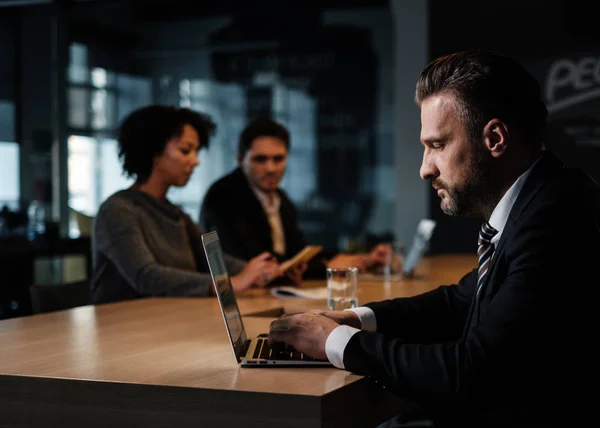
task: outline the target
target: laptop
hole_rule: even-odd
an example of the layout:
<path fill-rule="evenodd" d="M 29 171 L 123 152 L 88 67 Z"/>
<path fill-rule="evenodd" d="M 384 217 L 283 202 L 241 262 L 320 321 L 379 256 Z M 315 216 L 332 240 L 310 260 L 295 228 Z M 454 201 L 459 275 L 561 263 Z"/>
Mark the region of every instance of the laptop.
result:
<path fill-rule="evenodd" d="M 317 360 L 295 350 L 287 344 L 279 343 L 269 346 L 267 338 L 268 334 L 262 334 L 257 337 L 248 338 L 244 326 L 235 295 L 226 267 L 221 246 L 217 232 L 213 231 L 202 235 L 202 243 L 206 256 L 211 276 L 235 358 L 244 367 L 334 367 L 329 361 Z"/>
<path fill-rule="evenodd" d="M 415 268 L 419 262 L 427 248 L 436 225 L 436 221 L 429 219 L 421 219 L 417 227 L 417 230 L 411 247 L 405 256 L 403 267 L 403 272 L 405 277 L 412 277 Z"/>

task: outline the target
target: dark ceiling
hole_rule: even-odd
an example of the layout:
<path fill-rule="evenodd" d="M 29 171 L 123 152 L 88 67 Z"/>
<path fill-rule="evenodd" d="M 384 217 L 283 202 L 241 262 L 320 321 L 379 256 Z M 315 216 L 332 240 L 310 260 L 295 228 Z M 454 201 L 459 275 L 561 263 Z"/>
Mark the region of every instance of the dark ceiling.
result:
<path fill-rule="evenodd" d="M 321 10 L 389 7 L 388 0 L 307 0 L 303 1 L 295 0 L 288 1 L 258 0 L 217 0 L 213 1 L 189 0 L 0 0 L 0 6 L 19 8 L 54 5 L 78 13 L 84 13 L 92 11 L 115 10 L 122 10 L 134 16 L 136 20 L 148 22 L 185 20 L 190 19 L 223 15 L 272 15 L 275 20 L 280 12 L 289 15 L 290 11 L 313 10 Z"/>
<path fill-rule="evenodd" d="M 256 1 L 248 0 L 223 0 L 210 2 L 194 0 L 124 0 L 134 7 L 139 17 L 149 21 L 189 19 L 191 17 L 246 14 L 275 15 L 281 12 L 304 9 L 318 9 L 322 10 L 364 8 L 369 7 L 388 7 L 388 0 L 346 0 L 300 1 L 296 0 L 284 1 L 260 0 Z"/>

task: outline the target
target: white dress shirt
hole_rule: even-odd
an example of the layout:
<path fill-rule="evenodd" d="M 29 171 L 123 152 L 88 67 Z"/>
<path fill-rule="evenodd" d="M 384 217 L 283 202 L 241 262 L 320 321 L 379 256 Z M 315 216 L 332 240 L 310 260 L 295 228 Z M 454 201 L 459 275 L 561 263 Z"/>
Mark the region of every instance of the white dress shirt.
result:
<path fill-rule="evenodd" d="M 488 221 L 492 227 L 499 232 L 490 240 L 494 245 L 498 242 L 508 219 L 511 210 L 525 182 L 531 171 L 540 159 L 538 159 L 522 174 L 521 174 L 504 195 L 494 209 Z M 337 327 L 331 332 L 326 341 L 326 354 L 330 362 L 335 366 L 341 369 L 345 368 L 343 362 L 343 357 L 345 349 L 351 337 L 361 330 L 346 325 L 342 325 Z M 357 307 L 359 308 L 347 309 L 354 312 L 358 315 L 361 322 L 362 330 L 375 332 L 377 328 L 376 318 L 373 310 L 367 307 Z"/>
<path fill-rule="evenodd" d="M 277 192 L 267 193 L 252 185 L 251 188 L 260 202 L 267 217 L 270 226 L 273 245 L 272 251 L 280 255 L 284 255 L 286 251 L 286 247 L 285 236 L 282 224 L 280 213 L 281 198 Z"/>

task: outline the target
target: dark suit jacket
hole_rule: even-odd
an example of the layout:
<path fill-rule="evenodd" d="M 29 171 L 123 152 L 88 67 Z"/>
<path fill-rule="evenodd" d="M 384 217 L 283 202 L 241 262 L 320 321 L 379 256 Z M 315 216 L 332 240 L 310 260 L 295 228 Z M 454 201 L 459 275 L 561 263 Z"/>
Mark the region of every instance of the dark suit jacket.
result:
<path fill-rule="evenodd" d="M 234 171 L 214 183 L 207 192 L 201 207 L 200 223 L 205 230 L 210 231 L 217 230 L 224 251 L 241 259 L 248 260 L 265 251 L 273 252 L 273 245 L 270 226 L 262 205 L 252 190 L 242 170 L 237 167 Z M 289 259 L 305 247 L 306 243 L 303 233 L 299 228 L 296 208 L 283 190 L 278 189 L 278 193 L 281 199 L 280 214 L 286 242 L 286 254 L 277 257 L 281 261 Z M 304 277 L 325 277 L 325 265 L 318 256 L 309 263 L 309 268 L 305 273 Z"/>
<path fill-rule="evenodd" d="M 590 338 L 597 336 L 589 305 L 591 293 L 600 284 L 595 266 L 600 260 L 600 188 L 580 170 L 565 168 L 553 155 L 544 154 L 527 179 L 512 209 L 496 249 L 479 297 L 475 298 L 477 270 L 467 273 L 456 285 L 444 286 L 423 295 L 368 304 L 375 312 L 378 332 L 359 332 L 351 338 L 344 352 L 344 363 L 347 370 L 368 376 L 404 397 L 429 405 L 439 415 L 441 426 L 499 426 L 557 426 L 568 418 L 572 424 L 592 407 L 586 408 L 581 382 L 591 375 L 598 363 L 589 359 Z"/>

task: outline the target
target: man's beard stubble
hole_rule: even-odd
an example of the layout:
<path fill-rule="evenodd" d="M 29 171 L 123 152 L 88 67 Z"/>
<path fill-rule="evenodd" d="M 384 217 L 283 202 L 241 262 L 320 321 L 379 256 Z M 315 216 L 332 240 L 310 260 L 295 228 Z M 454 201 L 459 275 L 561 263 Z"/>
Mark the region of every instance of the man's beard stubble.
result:
<path fill-rule="evenodd" d="M 481 217 L 485 215 L 485 207 L 496 198 L 496 192 L 493 183 L 493 158 L 481 149 L 478 149 L 472 156 L 468 169 L 469 175 L 464 182 L 457 185 L 450 189 L 444 182 L 434 180 L 433 185 L 438 188 L 445 189 L 448 194 L 447 203 L 445 206 L 441 203 L 441 208 L 445 214 L 456 216 L 477 217 Z"/>

